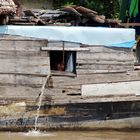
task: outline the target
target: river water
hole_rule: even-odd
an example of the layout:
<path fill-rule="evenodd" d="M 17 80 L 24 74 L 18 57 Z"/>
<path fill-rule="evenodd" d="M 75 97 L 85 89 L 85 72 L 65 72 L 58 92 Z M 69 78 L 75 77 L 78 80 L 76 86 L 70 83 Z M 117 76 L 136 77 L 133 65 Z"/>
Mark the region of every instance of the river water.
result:
<path fill-rule="evenodd" d="M 140 140 L 140 132 L 123 132 L 105 131 L 96 131 L 98 132 L 92 131 L 58 131 L 54 132 L 49 132 L 36 134 L 28 133 L 19 133 L 5 132 L 1 132 L 0 135 L 0 140 Z"/>

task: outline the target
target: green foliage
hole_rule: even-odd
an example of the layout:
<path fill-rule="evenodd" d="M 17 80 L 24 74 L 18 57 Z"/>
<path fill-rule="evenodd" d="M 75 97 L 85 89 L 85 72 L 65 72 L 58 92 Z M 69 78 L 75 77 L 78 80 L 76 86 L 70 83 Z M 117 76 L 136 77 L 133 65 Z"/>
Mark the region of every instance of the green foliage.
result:
<path fill-rule="evenodd" d="M 117 0 L 93 0 L 95 1 L 91 0 L 85 0 L 85 6 L 96 11 L 100 14 L 102 14 L 106 16 L 108 18 L 117 18 L 119 15 L 119 10 L 120 6 L 119 5 L 119 1 Z"/>
<path fill-rule="evenodd" d="M 67 2 L 63 5 L 66 6 L 71 6 L 75 4 L 72 2 Z"/>
<path fill-rule="evenodd" d="M 108 18 L 118 18 L 119 14 L 120 5 L 119 4 L 119 0 L 56 0 L 57 2 L 58 4 L 59 2 L 58 6 L 71 5 L 81 5 L 91 9 L 97 11 L 99 14 L 104 15 Z"/>

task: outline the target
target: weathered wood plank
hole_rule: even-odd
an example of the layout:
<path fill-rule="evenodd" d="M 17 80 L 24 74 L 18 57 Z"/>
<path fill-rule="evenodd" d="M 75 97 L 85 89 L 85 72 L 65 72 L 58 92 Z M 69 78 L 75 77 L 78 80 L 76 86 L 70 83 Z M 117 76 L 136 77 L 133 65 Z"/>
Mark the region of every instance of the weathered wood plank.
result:
<path fill-rule="evenodd" d="M 133 70 L 133 68 L 134 70 L 133 65 L 122 65 L 124 64 L 120 65 L 115 65 L 101 64 L 90 65 L 86 64 L 88 65 L 80 65 L 75 68 L 79 69 L 83 69 L 88 70 L 86 69 L 91 70 L 122 70 L 120 69 L 125 70 Z"/>
<path fill-rule="evenodd" d="M 74 47 L 76 48 L 72 47 L 64 47 L 64 48 L 60 46 L 61 47 L 41 47 L 41 50 L 44 51 L 89 51 L 89 49 L 85 48 L 80 48 Z"/>
<path fill-rule="evenodd" d="M 33 100 L 33 99 L 37 98 L 37 97 L 40 92 L 40 88 L 31 87 L 27 86 L 16 86 L 8 85 L 6 86 L 0 86 L 0 98 L 5 99 L 5 97 L 7 102 L 8 102 L 8 98 L 9 98 L 13 99 L 9 101 L 12 102 L 10 101 L 14 101 L 14 99 L 16 100 L 17 98 L 21 100 L 23 98 L 29 99 Z M 25 102 L 25 99 L 24 100 Z"/>
<path fill-rule="evenodd" d="M 21 51 L 0 51 L 0 56 L 1 62 L 0 60 L 0 65 L 4 67 L 0 67 L 0 73 L 17 73 L 34 74 L 46 74 L 50 72 L 50 59 L 47 52 L 39 52 Z"/>
<path fill-rule="evenodd" d="M 76 75 L 78 76 L 73 78 L 65 77 L 62 76 L 62 77 L 53 76 L 54 86 L 78 86 L 78 85 L 80 86 L 86 84 L 104 83 L 117 82 L 123 81 L 127 81 L 140 80 L 139 72 L 129 72 L 131 73 L 127 72 L 128 73 L 123 72 L 125 73 L 101 73 L 103 74 L 99 73 L 91 74 L 91 73 L 79 75 Z"/>
<path fill-rule="evenodd" d="M 76 74 L 68 72 L 63 71 L 59 71 L 51 70 L 51 74 L 54 76 L 62 76 L 75 77 L 76 75 Z"/>
<path fill-rule="evenodd" d="M 45 58 L 47 59 L 34 58 L 18 59 L 14 58 L 16 59 L 10 60 L 11 59 L 7 60 L 4 60 L 0 61 L 0 65 L 3 67 L 0 67 L 0 73 L 17 73 L 32 74 L 46 74 L 50 72 L 50 70 L 49 59 Z"/>
<path fill-rule="evenodd" d="M 87 46 L 88 49 L 90 49 L 90 51 L 84 52 L 78 52 L 77 55 L 77 75 L 80 69 L 81 70 L 82 70 L 83 73 L 85 69 L 87 71 L 98 70 L 106 70 L 110 71 L 111 70 L 122 71 L 133 70 L 134 64 L 134 59 L 133 54 L 130 49 L 120 48 L 113 47 L 113 48 L 101 46 Z M 93 73 L 95 72 L 90 72 Z"/>
<path fill-rule="evenodd" d="M 47 45 L 48 46 L 45 46 L 41 47 L 41 50 L 44 51 L 57 51 L 55 50 L 60 51 L 64 51 L 62 50 L 69 51 L 89 51 L 89 49 L 85 47 L 80 47 L 80 43 L 67 42 L 59 41 L 49 41 Z"/>
<path fill-rule="evenodd" d="M 48 57 L 49 57 L 49 53 L 48 52 L 36 51 L 30 51 L 26 50 L 28 51 L 24 51 L 10 50 L 0 50 L 0 59 L 12 59 L 17 57 L 17 58 L 32 57 L 36 57 L 40 58 L 38 57 L 42 58 L 45 57 L 43 58 Z"/>
<path fill-rule="evenodd" d="M 29 51 L 40 51 L 40 47 L 45 46 L 47 46 L 47 41 L 45 40 L 8 40 L 10 41 L 6 40 L 1 40 L 0 43 L 0 50 L 16 50 L 27 51 L 31 50 Z"/>
<path fill-rule="evenodd" d="M 99 60 L 90 59 L 77 59 L 77 64 L 90 64 L 88 65 L 93 64 L 93 65 L 95 64 L 99 64 L 103 65 L 101 64 L 112 65 L 134 65 L 134 61 L 132 60 L 128 61 L 120 60 L 121 61 L 117 60 L 119 61 L 115 60 L 117 61 L 113 60 L 108 59 L 110 60 L 98 59 Z"/>
<path fill-rule="evenodd" d="M 63 47 L 67 48 L 71 47 L 76 48 L 80 48 L 80 43 L 69 42 L 59 41 L 49 41 L 47 45 L 47 47 L 51 47 L 49 48 L 53 47 L 57 47 L 62 48 Z"/>
<path fill-rule="evenodd" d="M 120 53 L 118 52 L 123 53 L 131 53 L 132 51 L 131 49 L 125 48 L 113 47 L 99 46 L 95 46 L 97 45 L 93 46 L 85 46 L 83 47 L 89 48 L 90 52 L 95 53 L 118 53 L 116 52 Z"/>
<path fill-rule="evenodd" d="M 99 84 L 94 84 L 86 85 L 82 85 L 82 96 L 100 96 L 115 95 L 122 95 L 127 94 L 125 95 L 129 94 L 140 95 L 140 81 L 132 81 L 134 82 L 130 81 L 132 82 L 123 82 L 115 83 Z"/>
<path fill-rule="evenodd" d="M 128 61 L 133 60 L 133 55 L 128 53 L 129 54 L 119 53 L 94 53 L 82 52 L 78 52 L 77 55 L 77 59 L 87 59 L 85 60 L 90 59 L 97 60 L 95 59 L 100 60 L 111 60 L 116 61 L 114 60 L 118 61 L 123 60 L 124 61 Z"/>
<path fill-rule="evenodd" d="M 41 87 L 43 83 L 44 79 L 45 81 L 46 76 L 32 75 L 28 75 L 20 74 L 22 75 L 18 74 L 0 74 L 0 85 L 3 86 L 9 85 L 12 86 L 12 85 L 15 86 L 20 86 L 18 85 L 33 87 Z"/>
<path fill-rule="evenodd" d="M 113 74 L 120 73 L 125 73 L 128 71 L 126 69 L 122 70 L 124 69 L 118 70 L 93 70 L 81 69 L 77 69 L 77 75 L 81 75 L 92 74 L 106 74 L 115 73 Z"/>

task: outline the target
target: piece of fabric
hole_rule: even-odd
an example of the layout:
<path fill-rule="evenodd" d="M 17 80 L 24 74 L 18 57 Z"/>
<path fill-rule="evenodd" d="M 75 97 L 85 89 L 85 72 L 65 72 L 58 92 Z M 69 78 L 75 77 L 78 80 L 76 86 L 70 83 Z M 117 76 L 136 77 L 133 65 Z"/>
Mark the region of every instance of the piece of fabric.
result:
<path fill-rule="evenodd" d="M 128 48 L 132 48 L 135 43 L 135 31 L 134 29 L 120 28 L 114 28 L 94 27 L 76 27 L 54 26 L 17 26 L 9 25 L 7 26 L 0 26 L 0 34 L 19 35 L 25 37 L 31 37 L 35 38 L 51 40 L 62 41 L 72 42 L 84 44 L 89 45 L 99 45 L 121 47 Z"/>
<path fill-rule="evenodd" d="M 120 3 L 120 18 L 119 16 L 120 20 L 125 21 L 126 19 L 128 7 L 129 2 L 128 4 L 128 0 L 121 0 L 119 1 Z"/>
<path fill-rule="evenodd" d="M 67 52 L 66 61 L 66 67 L 65 71 L 68 72 L 74 72 L 74 63 L 73 62 L 75 61 L 73 60 L 74 58 L 73 54 L 74 56 L 73 52 Z"/>
<path fill-rule="evenodd" d="M 139 11 L 138 7 L 139 7 L 138 3 L 139 5 L 139 0 L 131 0 L 130 4 L 130 8 L 129 15 L 131 17 L 136 17 Z"/>

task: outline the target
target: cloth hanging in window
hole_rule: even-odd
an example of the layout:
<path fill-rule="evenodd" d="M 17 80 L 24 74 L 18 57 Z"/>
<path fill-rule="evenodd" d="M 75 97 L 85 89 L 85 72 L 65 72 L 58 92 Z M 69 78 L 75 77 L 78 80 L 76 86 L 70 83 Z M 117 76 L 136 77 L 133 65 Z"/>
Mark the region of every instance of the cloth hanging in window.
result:
<path fill-rule="evenodd" d="M 138 7 L 139 7 L 138 3 L 139 5 L 139 0 L 131 0 L 130 5 L 129 16 L 132 17 L 136 17 L 139 11 Z"/>

